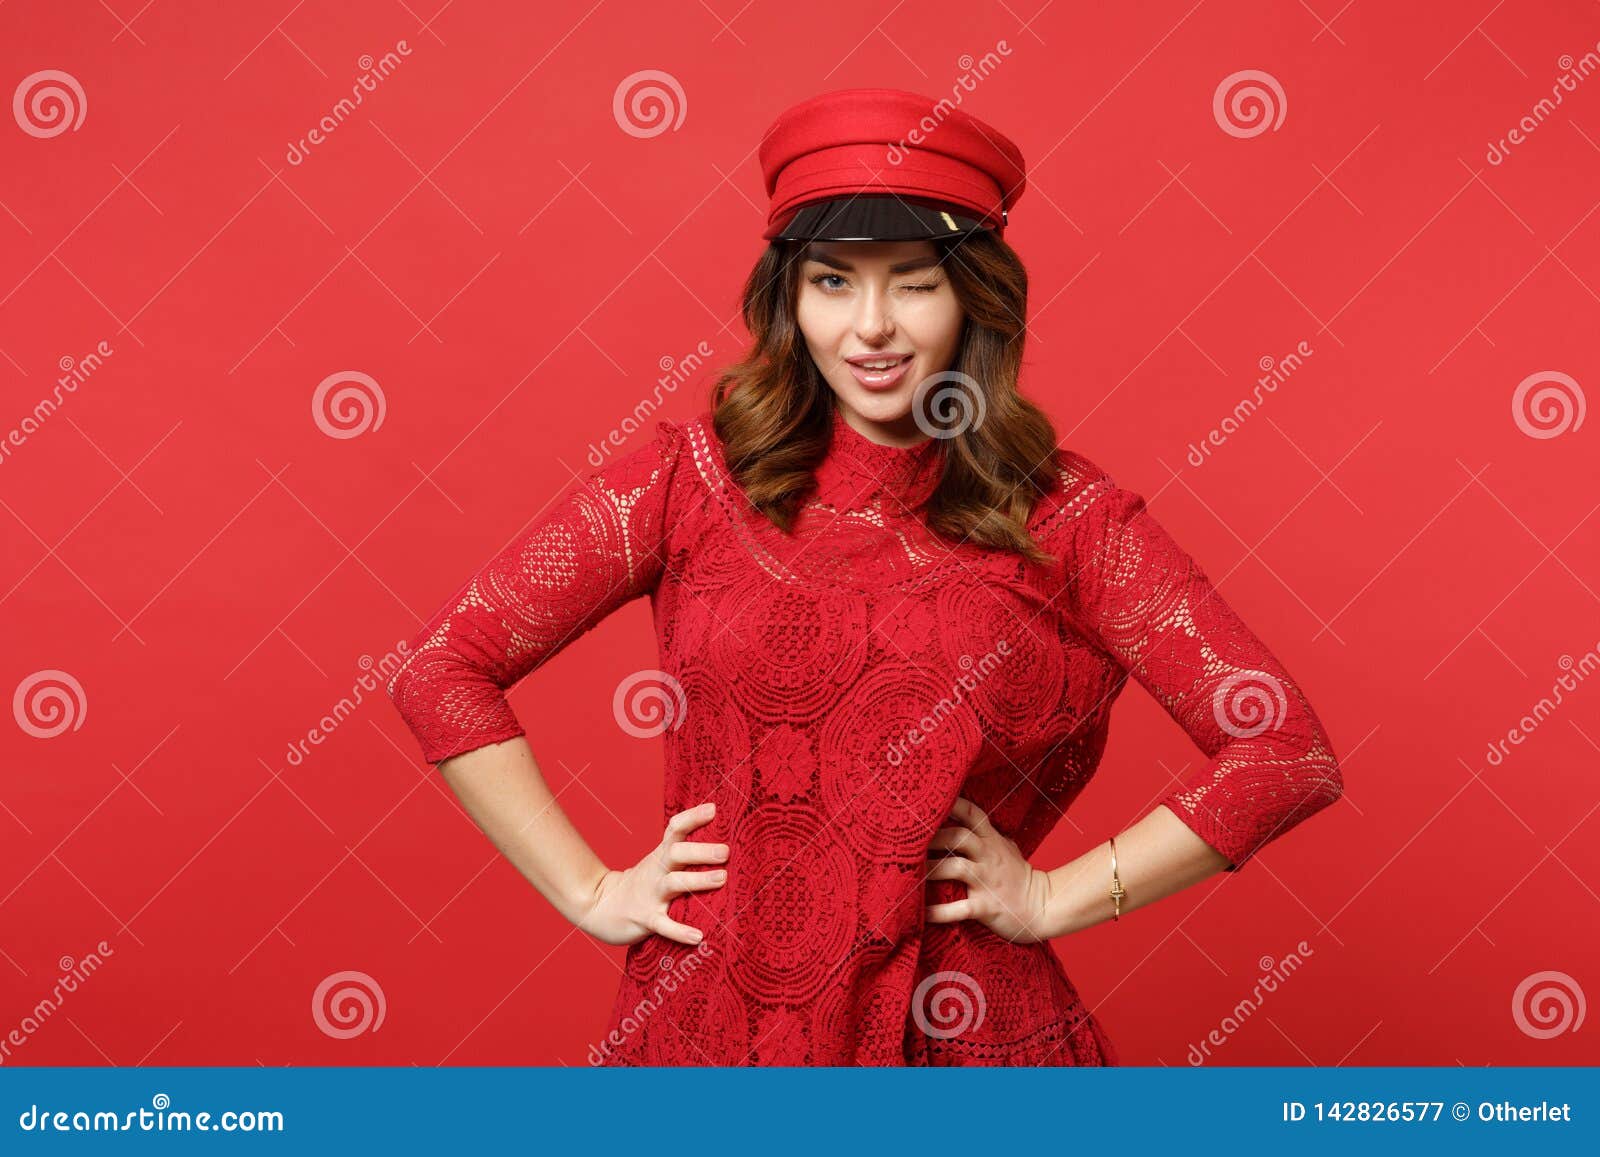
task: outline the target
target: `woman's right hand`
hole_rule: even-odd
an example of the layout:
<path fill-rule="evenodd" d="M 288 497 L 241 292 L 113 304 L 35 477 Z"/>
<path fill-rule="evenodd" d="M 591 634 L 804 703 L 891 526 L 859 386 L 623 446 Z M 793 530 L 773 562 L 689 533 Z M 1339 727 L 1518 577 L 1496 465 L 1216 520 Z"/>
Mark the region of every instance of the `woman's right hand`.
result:
<path fill-rule="evenodd" d="M 674 920 L 667 915 L 669 901 L 681 894 L 718 888 L 726 882 L 727 870 L 685 871 L 685 866 L 724 863 L 729 856 L 729 845 L 686 841 L 685 836 L 711 821 L 716 804 L 709 801 L 670 817 L 662 842 L 635 865 L 625 870 L 607 870 L 597 883 L 589 907 L 575 923 L 581 929 L 607 944 L 630 945 L 653 933 L 683 944 L 699 944 L 704 932 Z"/>

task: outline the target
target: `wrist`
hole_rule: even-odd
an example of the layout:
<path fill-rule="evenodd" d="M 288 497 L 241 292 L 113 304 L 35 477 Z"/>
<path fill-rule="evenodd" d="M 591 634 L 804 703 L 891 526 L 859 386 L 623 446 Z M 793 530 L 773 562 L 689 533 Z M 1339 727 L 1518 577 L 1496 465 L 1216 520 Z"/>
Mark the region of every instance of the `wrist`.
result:
<path fill-rule="evenodd" d="M 1110 862 L 1100 860 L 1106 849 L 1103 842 L 1097 849 L 1049 871 L 1049 898 L 1043 924 L 1047 935 L 1052 938 L 1076 932 L 1109 918 L 1112 908 L 1108 897 L 1109 873 L 1101 870 Z"/>
<path fill-rule="evenodd" d="M 596 868 L 582 876 L 562 897 L 557 906 L 564 918 L 579 928 L 599 900 L 602 884 L 612 871 L 603 864 L 599 864 Z"/>
<path fill-rule="evenodd" d="M 1069 917 L 1065 870 L 1071 865 L 1062 865 L 1054 869 L 1040 871 L 1045 898 L 1044 905 L 1037 924 L 1039 939 L 1050 940 L 1074 930 Z"/>

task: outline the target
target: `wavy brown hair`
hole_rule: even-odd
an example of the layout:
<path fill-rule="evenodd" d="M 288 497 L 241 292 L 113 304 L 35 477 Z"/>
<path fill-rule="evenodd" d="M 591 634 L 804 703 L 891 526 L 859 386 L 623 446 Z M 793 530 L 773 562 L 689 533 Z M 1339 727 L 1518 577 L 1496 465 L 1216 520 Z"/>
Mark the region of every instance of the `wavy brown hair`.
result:
<path fill-rule="evenodd" d="M 937 403 L 926 416 L 934 428 L 960 431 L 943 441 L 941 478 L 922 511 L 928 529 L 954 543 L 965 541 L 1016 551 L 1031 561 L 1048 565 L 1053 557 L 1039 547 L 1025 527 L 1035 504 L 1055 483 L 1056 435 L 1051 421 L 1017 389 L 1025 336 L 1027 273 L 1019 257 L 1006 241 L 985 230 L 955 239 L 931 238 L 964 312 L 963 330 L 951 369 L 963 374 L 981 390 L 981 422 L 941 420 Z M 723 370 L 711 389 L 713 424 L 729 468 L 752 504 L 786 534 L 814 485 L 814 470 L 827 451 L 836 399 L 811 357 L 796 319 L 796 304 L 807 241 L 772 241 L 750 273 L 743 290 L 742 313 L 753 342 L 745 359 Z"/>

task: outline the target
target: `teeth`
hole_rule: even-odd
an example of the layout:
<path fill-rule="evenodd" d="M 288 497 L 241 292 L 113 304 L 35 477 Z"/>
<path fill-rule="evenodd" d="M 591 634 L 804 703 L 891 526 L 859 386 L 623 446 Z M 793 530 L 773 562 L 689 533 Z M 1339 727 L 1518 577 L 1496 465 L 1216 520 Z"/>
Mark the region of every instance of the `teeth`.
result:
<path fill-rule="evenodd" d="M 857 363 L 860 368 L 876 370 L 885 370 L 893 367 L 899 364 L 902 359 L 897 358 L 892 360 L 884 360 L 861 363 Z"/>

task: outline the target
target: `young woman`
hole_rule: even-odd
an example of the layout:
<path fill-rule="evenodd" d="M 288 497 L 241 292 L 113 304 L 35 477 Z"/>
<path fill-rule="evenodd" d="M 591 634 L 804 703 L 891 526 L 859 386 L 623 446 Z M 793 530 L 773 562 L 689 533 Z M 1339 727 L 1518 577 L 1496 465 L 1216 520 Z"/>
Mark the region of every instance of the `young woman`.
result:
<path fill-rule="evenodd" d="M 1119 1063 L 1115 1049 L 1068 979 L 1048 941 L 1131 911 L 1247 860 L 1265 843 L 1340 797 L 1343 782 L 1327 736 L 1294 680 L 1133 494 L 1080 453 L 1059 448 L 1049 419 L 1019 392 L 1027 275 L 1001 231 L 1023 186 L 1021 153 L 993 127 L 915 94 L 870 88 L 829 93 L 788 110 L 769 132 L 760 152 L 771 202 L 766 248 L 744 287 L 751 353 L 716 382 L 708 410 L 685 422 L 658 421 L 650 441 L 596 472 L 474 576 L 424 627 L 388 690 L 423 749 L 494 843 L 571 922 L 606 943 L 631 945 L 607 1033 L 590 1060 L 627 1065 L 1094 1065 Z M 651 596 L 667 702 L 663 839 L 630 868 L 608 869 L 569 822 L 544 782 L 504 691 L 621 605 Z M 1112 704 L 1131 674 L 1187 730 L 1206 758 L 1137 823 L 1050 870 L 1030 859 L 1101 762 Z"/>

